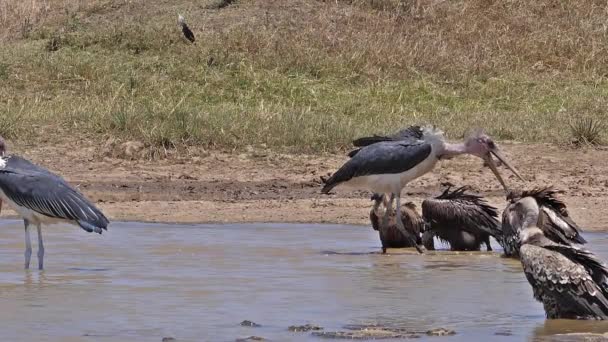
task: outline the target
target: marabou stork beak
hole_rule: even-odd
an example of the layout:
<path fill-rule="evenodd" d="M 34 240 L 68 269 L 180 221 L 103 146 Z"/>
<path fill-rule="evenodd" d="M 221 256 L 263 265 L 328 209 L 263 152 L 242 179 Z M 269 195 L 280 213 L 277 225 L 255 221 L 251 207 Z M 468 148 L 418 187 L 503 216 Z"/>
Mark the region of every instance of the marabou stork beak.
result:
<path fill-rule="evenodd" d="M 505 158 L 497 149 L 491 149 L 484 159 L 494 174 L 505 190 L 506 192 L 510 192 L 506 184 L 500 174 L 492 157 L 493 156 L 495 157 L 510 170 L 517 176 L 520 180 L 525 181 L 525 180 L 520 174 Z"/>

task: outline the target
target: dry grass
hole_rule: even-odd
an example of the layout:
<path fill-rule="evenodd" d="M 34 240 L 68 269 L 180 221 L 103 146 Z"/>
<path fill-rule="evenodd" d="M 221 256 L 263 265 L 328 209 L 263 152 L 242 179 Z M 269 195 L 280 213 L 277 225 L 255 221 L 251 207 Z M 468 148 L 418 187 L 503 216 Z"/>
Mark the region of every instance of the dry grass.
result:
<path fill-rule="evenodd" d="M 166 147 L 184 144 L 231 148 L 252 144 L 265 144 L 278 150 L 313 151 L 342 149 L 354 135 L 394 130 L 403 125 L 423 122 L 436 123 L 455 138 L 472 126 L 480 126 L 504 140 L 570 142 L 573 137 L 564 135 L 575 114 L 597 119 L 603 117 L 608 104 L 608 50 L 606 2 L 582 0 L 575 2 L 514 0 L 510 1 L 368 0 L 337 1 L 295 0 L 242 0 L 222 9 L 211 9 L 214 3 L 183 0 L 165 3 L 140 0 L 36 1 L 19 2 L 0 0 L 0 27 L 11 33 L 3 38 L 9 49 L 0 49 L 0 134 L 36 140 L 32 124 L 101 135 L 114 135 Z M 178 12 L 184 15 L 197 36 L 197 45 L 185 44 L 175 23 Z M 25 17 L 30 27 L 20 36 Z"/>

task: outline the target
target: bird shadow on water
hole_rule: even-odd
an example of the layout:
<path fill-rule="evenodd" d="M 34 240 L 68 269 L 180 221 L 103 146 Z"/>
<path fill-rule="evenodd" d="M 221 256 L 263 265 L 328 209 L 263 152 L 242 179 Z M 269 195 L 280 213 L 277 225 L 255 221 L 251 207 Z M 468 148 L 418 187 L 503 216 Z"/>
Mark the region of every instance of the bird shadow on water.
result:
<path fill-rule="evenodd" d="M 88 268 L 76 267 L 73 267 L 66 269 L 70 271 L 91 272 L 100 272 L 109 271 L 112 269 L 108 268 Z"/>

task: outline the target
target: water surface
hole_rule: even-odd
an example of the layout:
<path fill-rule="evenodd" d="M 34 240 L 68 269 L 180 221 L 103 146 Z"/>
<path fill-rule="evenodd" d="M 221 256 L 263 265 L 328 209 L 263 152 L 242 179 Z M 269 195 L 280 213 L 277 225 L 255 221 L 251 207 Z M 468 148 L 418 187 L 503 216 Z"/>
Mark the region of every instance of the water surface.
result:
<path fill-rule="evenodd" d="M 4 341 L 158 341 L 167 335 L 182 341 L 232 341 L 255 334 L 276 341 L 324 341 L 307 333 L 291 333 L 286 330 L 289 325 L 310 323 L 322 326 L 327 330 L 340 330 L 347 324 L 381 324 L 420 330 L 442 327 L 455 330 L 458 334 L 448 337 L 424 337 L 419 340 L 448 341 L 490 340 L 497 341 L 530 340 L 574 332 L 607 332 L 608 326 L 605 322 L 545 321 L 542 306 L 534 300 L 518 261 L 498 257 L 499 253 L 454 253 L 442 251 L 421 255 L 406 253 L 380 255 L 377 233 L 363 226 L 295 224 L 180 225 L 172 224 L 115 223 L 102 236 L 87 233 L 75 227 L 53 226 L 45 228 L 46 271 L 36 271 L 36 245 L 32 259 L 34 271 L 23 271 L 23 228 L 20 221 L 2 220 L 0 224 L 0 333 Z M 586 234 L 591 248 L 604 258 L 608 257 L 608 234 Z M 245 319 L 264 325 L 260 328 L 242 327 L 238 324 Z"/>

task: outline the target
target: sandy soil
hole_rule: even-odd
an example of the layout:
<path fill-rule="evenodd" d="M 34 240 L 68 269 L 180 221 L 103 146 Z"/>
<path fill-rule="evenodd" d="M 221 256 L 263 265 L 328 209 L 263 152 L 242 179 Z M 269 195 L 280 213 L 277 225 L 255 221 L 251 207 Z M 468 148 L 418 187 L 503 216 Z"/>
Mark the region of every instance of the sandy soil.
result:
<path fill-rule="evenodd" d="M 169 156 L 161 160 L 129 159 L 140 154 L 138 145 L 128 151 L 128 145 L 117 143 L 99 145 L 85 139 L 84 142 L 67 142 L 33 146 L 11 146 L 14 153 L 20 154 L 62 175 L 98 204 L 112 220 L 190 223 L 199 222 L 300 222 L 368 224 L 368 215 L 371 205 L 368 192 L 337 188 L 333 195 L 322 195 L 319 177 L 334 171 L 348 158 L 343 155 L 330 155 L 316 156 L 278 154 L 263 150 L 246 149 L 245 153 L 210 152 L 202 150 L 181 151 L 181 157 Z M 553 184 L 567 192 L 564 197 L 574 219 L 587 230 L 604 230 L 608 228 L 608 210 L 605 204 L 608 197 L 608 149 L 573 149 L 554 145 L 502 143 L 503 152 L 527 179 L 526 183 L 518 181 L 505 168 L 501 170 L 512 187 L 528 188 Z M 456 185 L 469 185 L 488 198 L 491 203 L 501 209 L 506 205 L 501 189 L 488 168 L 483 168 L 481 160 L 473 157 L 463 157 L 440 162 L 434 172 L 411 183 L 403 192 L 403 197 L 418 204 L 425 198 L 440 193 L 440 182 L 450 182 Z M 15 216 L 13 211 L 3 210 L 2 217 Z"/>

